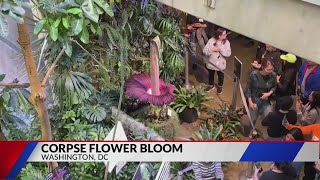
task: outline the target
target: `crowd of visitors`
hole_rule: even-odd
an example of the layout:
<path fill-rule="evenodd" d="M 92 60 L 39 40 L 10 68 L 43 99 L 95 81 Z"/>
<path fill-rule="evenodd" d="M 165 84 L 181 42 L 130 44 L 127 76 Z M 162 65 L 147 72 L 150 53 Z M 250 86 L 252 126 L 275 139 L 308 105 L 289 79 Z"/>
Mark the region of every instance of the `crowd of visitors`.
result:
<path fill-rule="evenodd" d="M 254 59 L 251 63 L 252 67 L 247 83 L 245 94 L 249 111 L 253 125 L 260 119 L 263 126 L 267 127 L 268 140 L 293 141 L 309 140 L 320 141 L 320 66 L 313 61 L 305 60 L 300 66 L 298 62 L 298 57 L 291 53 L 286 53 L 268 44 L 264 44 L 264 46 L 260 46 Z M 226 57 L 231 56 L 231 50 L 230 43 L 227 38 L 228 30 L 221 28 L 210 28 L 210 31 L 204 29 L 209 27 L 208 23 L 200 19 L 193 17 L 188 22 L 187 29 L 191 31 L 185 36 L 189 37 L 193 68 L 197 68 L 196 61 L 197 48 L 201 48 L 203 59 L 209 75 L 207 93 L 215 89 L 214 78 L 216 73 L 218 78 L 217 89 L 217 95 L 222 94 L 224 81 L 224 71 L 226 68 Z M 274 162 L 269 170 L 261 173 L 257 170 L 254 175 L 253 179 L 268 180 L 292 180 L 300 178 L 300 171 L 304 170 L 303 180 L 315 180 L 316 174 L 320 169 L 320 161 L 318 162 Z M 208 167 L 214 167 L 214 172 L 220 172 L 216 178 L 223 178 L 220 163 L 214 163 L 194 164 L 194 171 L 197 175 L 197 179 L 201 179 L 200 169 L 206 169 L 206 175 L 210 174 Z M 209 33 L 209 38 L 204 34 Z"/>

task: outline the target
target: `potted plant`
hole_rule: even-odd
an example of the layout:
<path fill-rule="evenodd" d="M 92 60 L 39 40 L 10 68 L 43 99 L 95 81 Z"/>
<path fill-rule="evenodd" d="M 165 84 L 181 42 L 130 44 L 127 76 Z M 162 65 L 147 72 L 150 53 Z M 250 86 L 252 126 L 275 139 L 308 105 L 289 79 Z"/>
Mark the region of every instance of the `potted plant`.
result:
<path fill-rule="evenodd" d="M 243 130 L 241 124 L 241 120 L 243 115 L 242 110 L 242 109 L 233 110 L 230 105 L 231 104 L 226 103 L 220 104 L 220 108 L 218 109 L 207 108 L 207 115 L 210 116 L 207 120 L 206 125 L 209 129 L 213 129 L 214 130 L 218 129 L 222 127 L 222 130 L 217 137 L 216 140 L 237 140 L 239 139 L 238 134 L 238 132 Z"/>
<path fill-rule="evenodd" d="M 210 99 L 205 93 L 203 88 L 201 87 L 198 89 L 194 89 L 188 90 L 185 88 L 180 87 L 180 88 L 175 90 L 175 98 L 173 102 L 171 103 L 171 107 L 178 113 L 180 120 L 180 121 L 184 122 L 191 123 L 195 122 L 200 115 L 200 111 L 205 102 L 209 101 Z"/>

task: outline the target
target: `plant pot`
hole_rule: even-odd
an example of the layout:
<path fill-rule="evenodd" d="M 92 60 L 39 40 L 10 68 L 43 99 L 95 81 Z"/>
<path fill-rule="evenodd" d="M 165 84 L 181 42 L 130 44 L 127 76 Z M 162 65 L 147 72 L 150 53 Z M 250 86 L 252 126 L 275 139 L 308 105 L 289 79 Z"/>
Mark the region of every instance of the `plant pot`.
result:
<path fill-rule="evenodd" d="M 197 110 L 194 108 L 186 108 L 186 109 L 182 111 L 179 115 L 180 121 L 183 122 L 191 123 L 195 122 L 198 118 Z"/>

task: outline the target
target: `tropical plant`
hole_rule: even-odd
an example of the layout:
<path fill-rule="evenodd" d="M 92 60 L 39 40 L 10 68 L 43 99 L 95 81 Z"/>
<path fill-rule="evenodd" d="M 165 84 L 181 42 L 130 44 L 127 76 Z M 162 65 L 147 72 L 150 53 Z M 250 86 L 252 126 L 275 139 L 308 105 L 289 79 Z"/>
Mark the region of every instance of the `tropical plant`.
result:
<path fill-rule="evenodd" d="M 161 68 L 160 70 L 162 78 L 167 81 L 172 81 L 176 77 L 180 75 L 184 70 L 185 64 L 184 57 L 182 56 L 184 48 L 187 44 L 187 42 L 185 38 L 182 34 L 180 28 L 180 26 L 177 20 L 171 17 L 162 17 L 158 22 L 157 26 L 159 30 L 160 34 L 159 36 L 162 42 L 162 56 L 160 59 Z"/>
<path fill-rule="evenodd" d="M 25 167 L 22 170 L 20 174 L 21 180 L 43 180 L 45 177 L 45 168 L 39 168 L 33 165 L 33 163 L 27 163 Z"/>
<path fill-rule="evenodd" d="M 208 97 L 204 91 L 203 87 L 201 86 L 200 88 L 196 89 L 187 90 L 186 88 L 181 87 L 175 91 L 175 98 L 173 102 L 172 102 L 170 106 L 178 113 L 180 113 L 186 109 L 186 108 L 193 109 L 193 108 L 197 110 L 198 115 L 200 115 L 200 111 L 201 109 L 205 104 L 205 102 L 209 101 L 211 98 Z"/>
<path fill-rule="evenodd" d="M 95 89 L 92 85 L 92 79 L 84 73 L 76 72 L 69 71 L 62 74 L 57 78 L 55 86 L 55 92 L 57 95 L 58 100 L 61 104 L 65 104 L 67 108 L 72 106 L 72 105 L 84 103 L 83 102 L 88 99 Z"/>
<path fill-rule="evenodd" d="M 180 171 L 186 168 L 186 167 L 190 166 L 190 163 L 188 162 L 172 162 L 170 163 L 171 167 L 171 173 L 175 176 L 177 176 L 179 171 Z M 190 171 L 184 174 L 183 175 L 183 179 L 188 180 L 194 180 L 195 178 L 194 173 L 193 175 L 193 171 Z M 176 180 L 180 180 L 179 179 L 178 177 L 176 177 L 172 179 Z"/>
<path fill-rule="evenodd" d="M 220 129 L 222 126 L 222 130 L 221 132 L 217 138 L 217 140 L 232 140 L 239 139 L 238 134 L 239 130 L 242 128 L 241 123 L 241 119 L 243 115 L 242 110 L 243 109 L 233 110 L 231 107 L 228 103 L 222 103 L 224 104 L 220 104 L 220 109 L 213 109 L 209 108 L 207 112 L 207 115 L 211 116 L 207 121 L 207 127 L 210 129 Z"/>
<path fill-rule="evenodd" d="M 219 128 L 207 128 L 207 126 L 205 125 L 201 125 L 200 130 L 194 133 L 198 141 L 199 140 L 218 140 L 218 138 L 222 132 L 223 130 L 223 126 L 221 125 L 217 127 Z"/>
<path fill-rule="evenodd" d="M 95 122 L 93 123 L 99 122 L 105 119 L 107 114 L 106 113 L 106 109 L 103 107 L 99 105 L 95 106 L 89 105 L 85 105 L 82 109 L 82 115 L 86 117 L 86 118 L 92 122 Z"/>
<path fill-rule="evenodd" d="M 1 1 L 0 4 L 0 36 L 5 37 L 8 35 L 9 31 L 8 21 L 7 21 L 6 17 L 10 17 L 12 19 L 16 22 L 20 24 L 22 24 L 24 21 L 23 16 L 25 15 L 25 11 L 24 8 L 30 9 L 31 8 L 31 4 L 29 2 L 20 0 L 7 0 L 5 1 Z"/>
<path fill-rule="evenodd" d="M 106 14 L 111 17 L 114 15 L 112 8 L 106 1 L 100 0 L 83 0 L 78 2 L 74 1 L 63 1 L 59 3 L 49 0 L 40 0 L 37 5 L 42 14 L 43 18 L 37 22 L 34 29 L 34 33 L 38 34 L 44 30 L 49 34 L 50 38 L 54 41 L 58 41 L 62 43 L 68 56 L 72 56 L 72 45 L 68 38 L 72 37 L 80 39 L 83 43 L 88 44 L 89 42 L 89 30 L 92 34 L 96 34 L 102 37 L 102 29 L 99 24 L 99 16 L 105 13 Z"/>
<path fill-rule="evenodd" d="M 92 124 L 90 124 L 86 121 L 80 121 L 80 119 L 78 119 L 73 122 L 65 125 L 64 128 L 65 129 L 69 132 L 65 137 L 64 139 L 69 140 L 102 140 L 110 130 L 109 128 L 104 128 L 98 125 Z"/>
<path fill-rule="evenodd" d="M 2 128 L 10 132 L 10 128 L 7 126 L 11 124 L 21 128 L 26 125 L 26 124 L 23 119 L 21 119 L 18 115 L 19 112 L 24 112 L 28 114 L 29 114 L 30 110 L 31 110 L 30 103 L 28 99 L 30 95 L 29 91 L 24 88 L 13 88 L 9 86 L 8 86 L 0 90 L 0 129 Z M 0 77 L 0 82 L 4 80 L 5 76 L 5 74 L 1 74 Z M 2 131 L 0 131 L 1 135 L 0 134 L 2 140 L 4 137 Z M 15 82 L 10 84 L 15 85 Z"/>

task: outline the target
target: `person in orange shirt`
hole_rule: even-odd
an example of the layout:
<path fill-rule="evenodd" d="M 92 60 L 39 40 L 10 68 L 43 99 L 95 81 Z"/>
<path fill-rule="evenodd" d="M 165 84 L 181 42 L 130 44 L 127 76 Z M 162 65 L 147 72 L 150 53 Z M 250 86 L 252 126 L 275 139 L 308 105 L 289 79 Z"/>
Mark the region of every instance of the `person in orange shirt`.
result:
<path fill-rule="evenodd" d="M 302 126 L 298 126 L 292 125 L 287 122 L 283 124 L 285 125 L 284 126 L 289 130 L 293 128 L 298 128 L 301 130 L 304 135 L 312 135 L 312 140 L 315 141 L 319 141 L 320 139 L 320 125 L 319 123 L 306 126 L 300 127 Z M 310 180 L 315 179 L 316 174 L 316 170 L 314 167 L 315 163 L 313 162 L 305 162 L 304 168 L 304 172 L 305 176 L 304 176 L 303 180 Z"/>
<path fill-rule="evenodd" d="M 302 133 L 305 135 L 312 135 L 312 140 L 315 141 L 319 141 L 320 139 L 320 123 L 310 125 L 306 126 L 298 126 L 292 125 L 288 123 L 286 123 L 283 125 L 287 128 L 285 129 L 291 130 L 293 128 L 297 128 L 301 129 Z"/>

